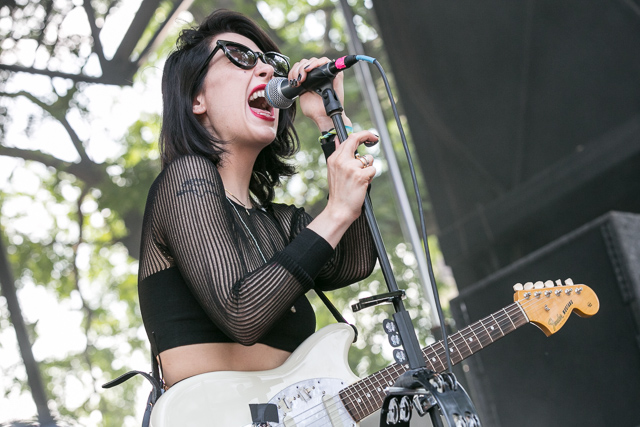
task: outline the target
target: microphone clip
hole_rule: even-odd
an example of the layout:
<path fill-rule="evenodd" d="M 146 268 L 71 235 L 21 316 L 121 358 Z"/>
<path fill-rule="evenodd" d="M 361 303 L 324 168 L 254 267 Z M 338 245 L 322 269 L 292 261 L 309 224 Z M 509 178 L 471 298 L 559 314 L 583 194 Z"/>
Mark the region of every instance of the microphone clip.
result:
<path fill-rule="evenodd" d="M 325 110 L 326 114 L 330 117 L 336 114 L 341 114 L 344 110 L 344 109 L 333 88 L 333 79 L 335 78 L 335 74 L 331 77 L 327 77 L 327 80 L 323 83 L 315 87 L 313 90 L 315 92 L 322 97 Z"/>

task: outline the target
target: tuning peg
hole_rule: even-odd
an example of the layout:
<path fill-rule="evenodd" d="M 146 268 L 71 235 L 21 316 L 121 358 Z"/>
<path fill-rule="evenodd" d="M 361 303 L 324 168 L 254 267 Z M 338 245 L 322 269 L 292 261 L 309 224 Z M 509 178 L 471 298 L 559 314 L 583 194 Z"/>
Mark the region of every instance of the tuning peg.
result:
<path fill-rule="evenodd" d="M 540 289 L 544 287 L 544 283 L 541 281 L 536 281 L 534 284 L 534 288 L 536 289 Z"/>
<path fill-rule="evenodd" d="M 533 282 L 526 282 L 524 285 L 524 290 L 529 290 L 533 289 Z"/>
<path fill-rule="evenodd" d="M 516 283 L 513 287 L 514 292 L 520 291 L 524 289 L 523 284 L 521 283 Z"/>
<path fill-rule="evenodd" d="M 574 284 L 572 279 L 570 278 L 566 278 L 568 279 L 564 279 L 566 280 L 564 281 L 567 286 L 573 286 Z"/>
<path fill-rule="evenodd" d="M 556 286 L 563 286 L 562 281 L 559 279 L 558 278 L 555 282 Z"/>
<path fill-rule="evenodd" d="M 554 287 L 554 282 L 550 280 L 548 280 L 544 282 L 545 287 L 550 288 Z"/>

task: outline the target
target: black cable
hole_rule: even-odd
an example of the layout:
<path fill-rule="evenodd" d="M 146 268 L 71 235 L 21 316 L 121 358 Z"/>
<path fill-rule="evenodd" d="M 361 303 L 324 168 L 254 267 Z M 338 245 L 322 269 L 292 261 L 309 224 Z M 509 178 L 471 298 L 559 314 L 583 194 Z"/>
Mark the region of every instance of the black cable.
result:
<path fill-rule="evenodd" d="M 448 371 L 452 373 L 452 366 L 449 348 L 448 337 L 443 314 L 433 270 L 428 243 L 424 216 L 421 197 L 414 168 L 412 159 L 404 131 L 391 90 L 388 80 L 381 64 L 376 59 L 370 58 L 374 61 L 366 61 L 373 63 L 378 69 L 384 82 L 394 115 L 400 134 L 403 146 L 408 162 L 415 193 L 417 200 L 423 244 L 427 260 L 427 268 L 434 296 L 436 297 L 435 304 L 441 326 L 442 336 L 446 353 L 447 367 Z M 359 59 L 364 59 L 364 57 L 359 56 Z"/>

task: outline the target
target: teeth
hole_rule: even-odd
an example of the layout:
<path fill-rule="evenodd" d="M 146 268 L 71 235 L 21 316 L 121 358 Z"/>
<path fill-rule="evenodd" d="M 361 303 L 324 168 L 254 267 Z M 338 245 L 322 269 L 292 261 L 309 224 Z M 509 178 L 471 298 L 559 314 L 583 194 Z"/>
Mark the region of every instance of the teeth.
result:
<path fill-rule="evenodd" d="M 252 101 L 258 98 L 265 98 L 265 90 L 259 90 L 253 93 L 252 93 L 249 99 L 249 101 Z"/>

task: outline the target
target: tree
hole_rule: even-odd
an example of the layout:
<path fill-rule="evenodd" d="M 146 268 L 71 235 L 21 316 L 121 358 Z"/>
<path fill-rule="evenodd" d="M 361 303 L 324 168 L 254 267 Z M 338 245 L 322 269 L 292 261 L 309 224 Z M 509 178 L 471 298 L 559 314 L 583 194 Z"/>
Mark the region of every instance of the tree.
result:
<path fill-rule="evenodd" d="M 136 273 L 141 220 L 148 188 L 158 172 L 157 143 L 160 119 L 158 108 L 150 108 L 124 131 L 113 130 L 113 123 L 103 123 L 98 105 L 112 105 L 121 110 L 149 84 L 157 81 L 162 62 L 175 38 L 175 32 L 138 72 L 131 88 L 106 87 L 56 78 L 34 77 L 5 73 L 0 91 L 0 158 L 8 181 L 2 188 L 2 223 L 7 251 L 20 298 L 45 298 L 57 307 L 44 310 L 66 313 L 49 322 L 44 313 L 25 308 L 25 316 L 53 413 L 59 418 L 85 425 L 123 426 L 140 424 L 134 419 L 143 404 L 137 397 L 149 389 L 141 380 L 132 380 L 117 388 L 102 392 L 99 385 L 130 369 L 148 369 L 149 354 L 137 304 Z M 333 1 L 295 2 L 282 0 L 267 2 L 228 0 L 216 4 L 248 14 L 264 26 L 292 59 L 322 55 L 337 57 L 346 51 L 344 24 Z M 386 291 L 379 270 L 364 283 L 331 293 L 330 298 L 360 330 L 360 339 L 350 354 L 350 363 L 359 375 L 389 364 L 389 348 L 378 324 L 390 314 L 385 306 L 350 315 L 349 306 L 362 296 Z M 404 242 L 391 199 L 391 185 L 385 178 L 383 159 L 382 174 L 374 182 L 371 194 L 400 287 L 407 290 L 407 305 L 423 340 L 428 339 L 430 326 L 425 315 L 415 274 L 415 256 Z M 317 130 L 306 120 L 297 121 L 303 147 L 295 160 L 301 173 L 278 188 L 277 196 L 280 201 L 305 205 L 310 213 L 319 212 L 326 198 L 326 173 L 317 139 Z M 354 6 L 360 34 L 368 54 L 381 58 L 385 57 L 368 2 L 357 1 Z M 347 78 L 345 107 L 357 127 L 368 128 L 370 124 L 354 78 Z M 0 384 L 5 396 L 14 396 L 26 391 L 26 379 L 19 362 L 7 367 L 5 382 Z M 76 338 L 59 353 L 48 340 L 52 323 L 61 322 L 64 315 L 70 318 L 67 335 Z M 210 2 L 196 0 L 190 10 L 196 21 L 209 12 Z M 320 326 L 335 321 L 321 303 L 314 299 Z M 10 324 L 0 320 L 0 337 L 10 333 Z M 72 52 L 82 53 L 82 40 L 76 39 Z M 0 299 L 1 320 L 7 309 Z M 189 15 L 183 15 L 184 25 L 190 24 Z M 91 58 L 84 56 L 84 66 L 88 66 Z M 63 135 L 53 142 L 50 135 Z M 108 145 L 110 150 L 101 150 L 100 145 Z"/>
<path fill-rule="evenodd" d="M 7 285 L 16 287 L 23 303 L 29 336 L 16 329 L 18 342 L 32 342 L 49 399 L 49 408 L 58 418 L 85 425 L 132 425 L 138 383 L 127 384 L 115 392 L 101 393 L 99 385 L 148 358 L 146 341 L 138 333 L 140 325 L 135 276 L 144 199 L 150 183 L 159 169 L 156 145 L 158 126 L 157 114 L 140 118 L 127 133 L 106 126 L 100 129 L 101 107 L 113 105 L 118 96 L 130 97 L 140 93 L 144 78 L 157 71 L 144 68 L 137 84 L 130 88 L 107 87 L 78 82 L 74 79 L 29 75 L 3 70 L 0 88 L 0 154 L 6 181 L 3 185 L 1 221 L 5 232 L 7 253 L 16 281 Z M 0 16 L 4 23 L 0 56 L 2 63 L 14 62 L 14 68 L 28 66 L 29 62 L 46 61 L 48 70 L 92 73 L 90 37 L 72 27 L 87 6 L 49 2 L 23 1 L 0 6 Z M 20 362 L 4 365 L 0 388 L 5 396 L 18 397 L 26 388 L 27 381 Z M 111 7 L 119 7 L 119 2 L 95 3 L 98 20 L 106 18 Z M 62 342 L 51 342 L 52 330 L 58 324 L 69 329 L 64 335 L 56 334 Z M 12 339 L 8 322 L 0 322 L 0 333 Z M 31 308 L 45 298 L 48 304 L 37 313 Z M 38 46 L 32 58 L 27 55 L 31 41 Z M 8 300 L 13 292 L 4 286 L 7 280 L 3 280 L 3 294 Z M 101 149 L 100 143 L 111 143 L 109 153 Z M 34 396 L 44 394 L 45 390 L 35 390 L 29 380 Z M 0 303 L 4 320 L 7 307 Z"/>

